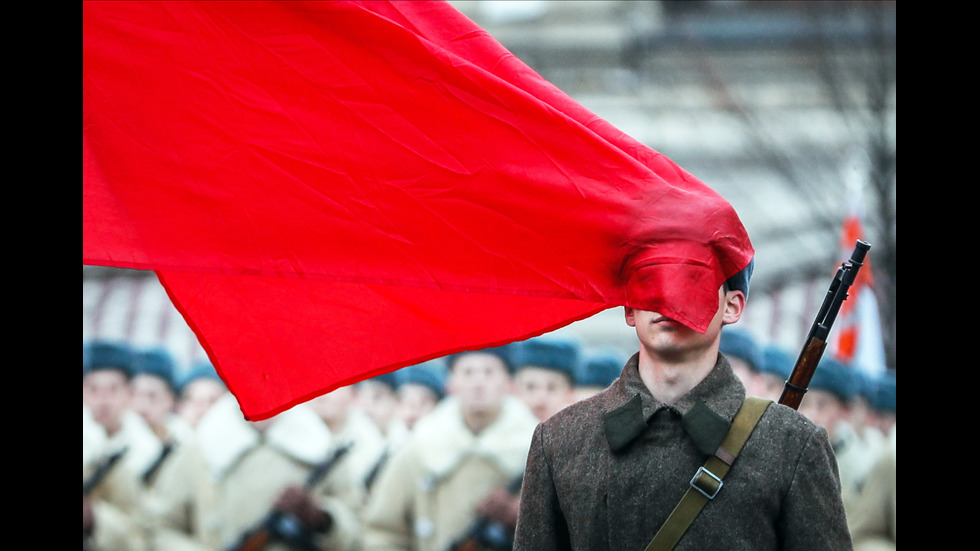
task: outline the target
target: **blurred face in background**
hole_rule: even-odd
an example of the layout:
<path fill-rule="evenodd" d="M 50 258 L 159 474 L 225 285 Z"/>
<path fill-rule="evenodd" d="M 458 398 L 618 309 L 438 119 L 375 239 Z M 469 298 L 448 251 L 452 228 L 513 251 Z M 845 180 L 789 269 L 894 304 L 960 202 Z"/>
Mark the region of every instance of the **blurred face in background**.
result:
<path fill-rule="evenodd" d="M 735 374 L 746 388 L 747 395 L 752 396 L 763 396 L 766 391 L 762 380 L 759 373 L 754 370 L 748 362 L 739 357 L 731 355 L 726 355 Z"/>
<path fill-rule="evenodd" d="M 882 433 L 887 435 L 895 427 L 896 421 L 896 411 L 881 411 L 876 414 L 875 424 Z"/>
<path fill-rule="evenodd" d="M 227 391 L 223 383 L 212 379 L 202 378 L 188 383 L 183 390 L 177 408 L 178 412 L 192 427 L 196 427 L 201 418 L 220 397 Z"/>
<path fill-rule="evenodd" d="M 399 415 L 406 425 L 410 429 L 414 426 L 417 421 L 428 413 L 436 406 L 439 400 L 439 396 L 429 387 L 421 384 L 411 383 L 404 383 L 399 388 L 397 393 L 398 401 Z"/>
<path fill-rule="evenodd" d="M 142 416 L 150 426 L 156 428 L 164 426 L 169 416 L 175 409 L 176 399 L 172 390 L 168 383 L 159 377 L 145 374 L 140 374 L 133 377 L 131 382 L 132 394 L 132 400 L 131 405 L 132 409 Z"/>
<path fill-rule="evenodd" d="M 340 426 L 346 421 L 347 415 L 351 407 L 353 407 L 355 400 L 355 394 L 352 386 L 345 386 L 336 389 L 326 394 L 317 397 L 309 401 L 310 408 L 322 418 L 334 430 L 339 430 Z"/>
<path fill-rule="evenodd" d="M 510 374 L 504 361 L 493 354 L 476 352 L 464 354 L 454 361 L 447 382 L 447 391 L 457 397 L 465 414 L 470 413 L 481 415 L 494 414 L 500 410 L 505 396 L 511 394 L 513 387 Z"/>
<path fill-rule="evenodd" d="M 526 366 L 518 370 L 514 378 L 515 393 L 531 410 L 540 421 L 545 421 L 574 400 L 574 386 L 567 376 L 556 370 L 542 367 Z"/>
<path fill-rule="evenodd" d="M 383 432 L 387 431 L 391 423 L 397 416 L 398 401 L 394 389 L 385 383 L 368 379 L 356 384 L 356 400 L 358 405 L 374 422 Z"/>
<path fill-rule="evenodd" d="M 849 411 L 847 407 L 838 396 L 831 392 L 819 389 L 809 389 L 800 403 L 799 411 L 816 424 L 823 426 L 827 430 L 832 442 L 837 426 L 849 417 Z"/>
<path fill-rule="evenodd" d="M 757 396 L 770 399 L 774 401 L 778 401 L 785 387 L 785 379 L 777 375 L 770 373 L 760 373 L 759 376 L 760 383 L 759 388 L 760 394 Z"/>
<path fill-rule="evenodd" d="M 132 394 L 127 376 L 122 372 L 116 369 L 97 369 L 83 376 L 83 403 L 89 407 L 93 417 L 106 431 L 110 436 L 114 434 L 121 428 L 123 415 L 130 406 Z"/>

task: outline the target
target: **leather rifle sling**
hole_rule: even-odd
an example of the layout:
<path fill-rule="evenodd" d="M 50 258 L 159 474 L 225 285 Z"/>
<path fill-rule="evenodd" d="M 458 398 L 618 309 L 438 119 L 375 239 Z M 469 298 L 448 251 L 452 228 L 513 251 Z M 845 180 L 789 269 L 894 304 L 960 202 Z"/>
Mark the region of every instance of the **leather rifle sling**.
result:
<path fill-rule="evenodd" d="M 689 488 L 671 514 L 648 545 L 645 551 L 669 551 L 675 546 L 706 503 L 714 498 L 723 485 L 722 479 L 726 474 L 759 420 L 772 401 L 756 397 L 747 397 L 733 420 L 731 428 L 714 455 L 710 456 L 691 480 Z"/>

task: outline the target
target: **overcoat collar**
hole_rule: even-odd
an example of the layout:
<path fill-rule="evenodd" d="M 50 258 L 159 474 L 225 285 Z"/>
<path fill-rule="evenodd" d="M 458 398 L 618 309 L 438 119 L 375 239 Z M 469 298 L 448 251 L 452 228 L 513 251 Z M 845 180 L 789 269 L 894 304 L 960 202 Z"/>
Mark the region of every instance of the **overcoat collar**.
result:
<path fill-rule="evenodd" d="M 224 478 L 241 459 L 253 449 L 266 445 L 299 462 L 309 464 L 319 463 L 327 457 L 332 445 L 332 436 L 326 424 L 305 404 L 300 404 L 273 417 L 264 433 L 260 433 L 251 422 L 244 419 L 237 401 L 233 395 L 226 393 L 208 411 L 200 421 L 197 430 L 201 451 L 211 468 L 216 481 Z"/>
<path fill-rule="evenodd" d="M 689 392 L 672 405 L 665 404 L 653 396 L 641 380 L 638 371 L 638 353 L 633 355 L 623 368 L 621 375 L 608 389 L 609 400 L 604 419 L 605 436 L 613 452 L 619 452 L 627 448 L 632 441 L 646 430 L 648 423 L 655 413 L 664 409 L 672 409 L 681 415 L 682 425 L 700 451 L 706 454 L 714 453 L 731 426 L 731 422 L 744 400 L 745 388 L 734 374 L 727 359 L 720 352 L 715 366 L 708 375 Z"/>

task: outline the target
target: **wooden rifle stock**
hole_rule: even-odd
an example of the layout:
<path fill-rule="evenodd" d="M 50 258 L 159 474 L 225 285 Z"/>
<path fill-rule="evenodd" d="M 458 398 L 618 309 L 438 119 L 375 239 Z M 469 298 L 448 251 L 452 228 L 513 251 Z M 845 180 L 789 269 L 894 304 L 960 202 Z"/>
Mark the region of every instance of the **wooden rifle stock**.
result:
<path fill-rule="evenodd" d="M 870 247 L 868 243 L 858 239 L 855 248 L 850 258 L 839 267 L 831 284 L 810 330 L 801 352 L 785 385 L 778 402 L 794 409 L 798 409 L 825 349 L 830 330 L 838 314 L 843 301 L 847 299 L 849 287 L 852 285 Z"/>
<path fill-rule="evenodd" d="M 235 544 L 229 547 L 226 551 L 262 551 L 271 541 L 282 538 L 284 534 L 279 533 L 284 522 L 289 521 L 290 528 L 300 532 L 299 536 L 289 539 L 293 544 L 303 548 L 314 549 L 306 534 L 302 532 L 302 528 L 295 519 L 286 519 L 284 513 L 277 509 L 273 509 L 253 528 L 245 532 Z M 310 473 L 304 483 L 306 489 L 312 489 L 350 449 L 354 443 L 348 442 L 338 447 L 327 459 L 316 466 Z"/>

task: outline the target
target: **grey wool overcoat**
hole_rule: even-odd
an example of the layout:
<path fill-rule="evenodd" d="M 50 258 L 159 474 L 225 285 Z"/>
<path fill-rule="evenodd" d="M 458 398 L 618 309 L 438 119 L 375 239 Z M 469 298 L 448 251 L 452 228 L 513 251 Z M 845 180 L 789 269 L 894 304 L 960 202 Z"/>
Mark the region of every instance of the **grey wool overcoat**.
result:
<path fill-rule="evenodd" d="M 602 393 L 569 406 L 538 426 L 532 439 L 522 493 L 514 551 L 578 550 L 583 551 L 643 551 L 683 495 L 696 471 L 719 445 L 743 401 L 746 392 L 722 354 L 708 376 L 672 406 L 656 400 L 638 377 L 638 354 L 629 359 L 618 379 Z M 844 551 L 852 549 L 842 502 L 837 464 L 825 430 L 791 408 L 771 403 L 729 471 L 717 496 L 708 502 L 674 549 L 678 550 L 765 551 L 769 550 Z"/>

